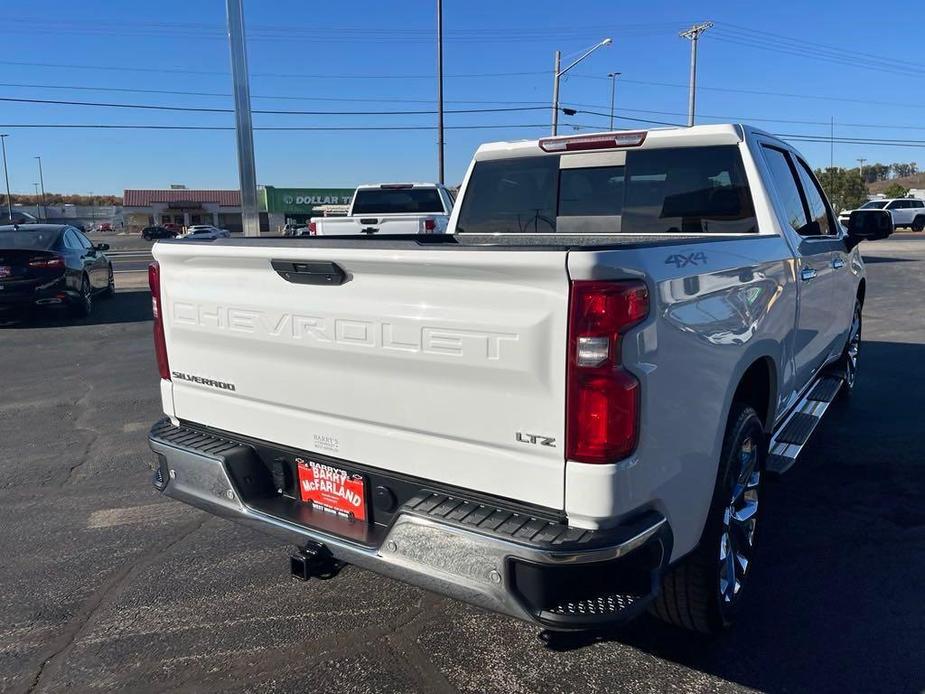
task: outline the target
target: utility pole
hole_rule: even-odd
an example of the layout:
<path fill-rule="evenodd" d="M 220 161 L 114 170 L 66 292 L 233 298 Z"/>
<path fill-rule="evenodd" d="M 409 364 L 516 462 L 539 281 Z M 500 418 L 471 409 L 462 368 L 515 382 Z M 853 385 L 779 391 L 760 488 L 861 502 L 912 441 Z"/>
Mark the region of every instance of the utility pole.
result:
<path fill-rule="evenodd" d="M 438 103 L 438 181 L 441 185 L 445 183 L 445 175 L 444 152 L 445 145 L 444 136 L 444 110 L 443 87 L 443 4 L 442 0 L 437 0 L 437 57 L 438 79 L 437 89 Z"/>
<path fill-rule="evenodd" d="M 598 49 L 613 44 L 612 39 L 608 37 L 602 40 L 587 50 L 574 61 L 564 68 L 560 68 L 561 60 L 561 52 L 556 49 L 554 59 L 554 76 L 552 110 L 552 126 L 551 133 L 553 136 L 557 135 L 558 123 L 559 99 L 559 90 L 560 78 L 570 70 Z"/>
<path fill-rule="evenodd" d="M 830 123 L 830 168 L 834 168 L 834 116 L 832 116 Z"/>
<path fill-rule="evenodd" d="M 623 73 L 619 72 L 612 72 L 607 75 L 611 80 L 611 93 L 610 116 L 610 130 L 614 130 L 614 116 L 615 94 L 615 85 L 616 79 Z"/>
<path fill-rule="evenodd" d="M 858 161 L 859 165 L 859 173 L 863 181 L 864 179 L 864 170 L 863 168 L 864 164 L 867 160 L 866 158 L 860 157 L 862 158 L 857 158 L 856 161 Z"/>
<path fill-rule="evenodd" d="M 689 100 L 688 127 L 694 126 L 695 116 L 696 72 L 697 58 L 697 48 L 700 35 L 708 29 L 714 26 L 713 22 L 708 21 L 693 25 L 690 29 L 680 33 L 679 36 L 691 41 L 691 53 L 689 87 Z"/>
<path fill-rule="evenodd" d="M 552 114 L 552 122 L 551 133 L 553 136 L 557 135 L 558 124 L 559 84 L 560 73 L 561 51 L 556 50 L 554 57 L 554 80 L 553 91 Z"/>
<path fill-rule="evenodd" d="M 0 134 L 0 144 L 2 147 L 3 165 L 6 185 L 8 216 L 8 221 L 11 225 L 13 223 L 12 212 L 12 204 L 7 165 L 7 160 L 5 144 L 5 140 L 8 136 L 8 134 Z"/>
<path fill-rule="evenodd" d="M 47 221 L 47 212 L 46 197 L 44 185 L 43 173 L 41 156 L 37 156 L 33 157 L 38 161 L 38 166 L 41 190 L 41 199 L 43 212 L 42 217 L 43 221 Z"/>
<path fill-rule="evenodd" d="M 226 0 L 227 21 L 235 106 L 236 132 L 243 231 L 245 236 L 260 236 L 260 231 L 257 198 L 253 135 L 245 38 L 243 7 L 243 0 Z"/>

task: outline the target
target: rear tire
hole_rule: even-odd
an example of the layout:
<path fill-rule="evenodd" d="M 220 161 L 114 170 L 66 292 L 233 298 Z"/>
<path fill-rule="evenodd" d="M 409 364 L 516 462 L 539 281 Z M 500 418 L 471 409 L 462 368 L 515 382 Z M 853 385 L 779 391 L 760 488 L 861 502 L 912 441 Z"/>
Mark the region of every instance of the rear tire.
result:
<path fill-rule="evenodd" d="M 734 403 L 725 435 L 720 463 L 712 501 L 700 542 L 695 550 L 669 571 L 663 579 L 661 592 L 651 608 L 652 613 L 662 621 L 689 630 L 707 634 L 715 634 L 730 626 L 739 608 L 746 583 L 754 550 L 760 508 L 761 474 L 766 448 L 763 425 L 754 408 L 742 403 Z"/>
<path fill-rule="evenodd" d="M 925 228 L 925 215 L 917 215 L 912 224 L 912 230 L 915 232 L 922 232 Z"/>
<path fill-rule="evenodd" d="M 115 292 L 114 273 L 111 265 L 109 269 L 107 288 L 104 290 L 103 294 L 106 298 L 110 298 L 114 296 Z"/>
<path fill-rule="evenodd" d="M 80 295 L 74 305 L 73 310 L 75 316 L 83 318 L 90 316 L 92 312 L 92 287 L 87 276 L 84 275 L 82 281 Z"/>

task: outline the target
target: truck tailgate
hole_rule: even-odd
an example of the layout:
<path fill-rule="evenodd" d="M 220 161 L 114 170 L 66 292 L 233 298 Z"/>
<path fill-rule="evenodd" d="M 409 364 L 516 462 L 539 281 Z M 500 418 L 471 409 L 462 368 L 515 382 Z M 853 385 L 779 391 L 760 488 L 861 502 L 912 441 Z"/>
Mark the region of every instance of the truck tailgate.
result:
<path fill-rule="evenodd" d="M 268 246 L 223 243 L 157 243 L 153 252 L 160 265 L 165 334 L 172 379 L 173 409 L 178 418 L 297 449 L 557 509 L 563 508 L 566 338 L 569 293 L 565 251 L 540 251 L 359 247 Z M 289 282 L 270 265 L 272 261 L 336 263 L 347 275 L 339 286 Z"/>

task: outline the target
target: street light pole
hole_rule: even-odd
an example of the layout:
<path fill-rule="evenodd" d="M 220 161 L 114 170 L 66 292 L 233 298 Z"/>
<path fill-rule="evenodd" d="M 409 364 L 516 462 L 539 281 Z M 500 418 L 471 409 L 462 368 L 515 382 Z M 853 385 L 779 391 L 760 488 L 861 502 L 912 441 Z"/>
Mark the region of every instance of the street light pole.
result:
<path fill-rule="evenodd" d="M 621 75 L 621 72 L 612 72 L 607 75 L 611 80 L 611 94 L 610 117 L 610 130 L 614 130 L 614 114 L 615 92 L 615 84 L 617 77 Z"/>
<path fill-rule="evenodd" d="M 44 185 L 43 173 L 41 156 L 37 156 L 33 157 L 38 161 L 38 166 L 41 190 L 41 199 L 43 212 L 42 217 L 43 221 L 47 221 L 47 214 L 46 197 Z"/>
<path fill-rule="evenodd" d="M 33 184 L 35 192 L 35 199 L 36 217 L 38 218 L 40 217 L 39 206 L 39 183 L 35 182 Z M 43 220 L 46 221 L 48 220 Z"/>
<path fill-rule="evenodd" d="M 438 78 L 437 90 L 438 102 L 438 181 L 441 185 L 445 183 L 445 175 L 444 152 L 445 145 L 444 136 L 444 109 L 443 86 L 443 0 L 437 0 L 437 56 Z"/>
<path fill-rule="evenodd" d="M 713 22 L 708 21 L 693 25 L 690 29 L 680 33 L 679 36 L 691 41 L 691 54 L 689 88 L 689 98 L 688 127 L 694 126 L 695 112 L 696 76 L 697 54 L 697 48 L 700 35 L 708 29 L 714 26 Z"/>
<path fill-rule="evenodd" d="M 558 123 L 559 99 L 559 92 L 560 78 L 566 73 L 598 49 L 612 44 L 612 38 L 605 38 L 586 51 L 574 61 L 565 68 L 560 68 L 561 58 L 561 53 L 558 49 L 555 53 L 554 68 L 553 99 L 552 104 L 552 135 L 557 135 Z"/>
<path fill-rule="evenodd" d="M 260 236 L 260 229 L 257 202 L 256 177 L 251 110 L 242 0 L 226 0 L 227 21 L 235 106 L 236 132 L 243 231 L 245 236 Z"/>
<path fill-rule="evenodd" d="M 8 134 L 0 134 L 0 144 L 2 147 L 3 165 L 6 185 L 8 216 L 8 220 L 11 225 L 13 223 L 12 212 L 12 204 L 7 165 L 7 160 L 5 144 L 5 140 L 8 136 Z"/>

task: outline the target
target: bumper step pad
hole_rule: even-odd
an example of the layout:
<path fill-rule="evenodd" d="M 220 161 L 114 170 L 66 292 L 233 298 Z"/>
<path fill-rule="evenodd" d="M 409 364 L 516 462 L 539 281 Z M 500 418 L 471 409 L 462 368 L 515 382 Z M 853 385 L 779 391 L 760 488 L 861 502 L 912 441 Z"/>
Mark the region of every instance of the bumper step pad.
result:
<path fill-rule="evenodd" d="M 584 550 L 620 544 L 657 522 L 662 517 L 654 512 L 643 514 L 635 522 L 609 530 L 588 530 L 571 526 L 561 521 L 497 507 L 493 505 L 436 492 L 420 494 L 411 499 L 402 507 L 403 511 L 451 525 L 531 547 L 560 551 L 579 549 Z"/>

